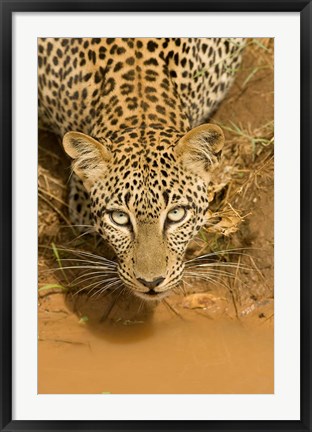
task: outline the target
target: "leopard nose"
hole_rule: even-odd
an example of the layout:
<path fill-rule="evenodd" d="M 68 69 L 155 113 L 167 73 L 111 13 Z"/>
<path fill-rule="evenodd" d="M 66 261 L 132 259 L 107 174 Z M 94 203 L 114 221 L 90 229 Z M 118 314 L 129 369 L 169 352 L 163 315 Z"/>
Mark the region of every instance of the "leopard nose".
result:
<path fill-rule="evenodd" d="M 155 288 L 161 284 L 165 279 L 164 277 L 158 277 L 151 281 L 148 281 L 142 278 L 138 278 L 137 280 L 143 285 L 151 289 Z"/>

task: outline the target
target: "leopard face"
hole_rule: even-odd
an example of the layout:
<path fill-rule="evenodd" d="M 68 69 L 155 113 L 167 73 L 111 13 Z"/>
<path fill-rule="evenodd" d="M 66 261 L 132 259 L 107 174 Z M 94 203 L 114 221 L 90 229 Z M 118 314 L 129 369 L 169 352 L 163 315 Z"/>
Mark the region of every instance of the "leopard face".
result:
<path fill-rule="evenodd" d="M 208 206 L 208 196 L 207 189 L 209 172 L 223 144 L 223 134 L 220 128 L 214 125 L 201 125 L 184 136 L 171 129 L 165 130 L 130 130 L 116 136 L 114 145 L 108 142 L 104 146 L 91 138 L 79 133 L 69 133 L 64 136 L 64 147 L 68 154 L 74 158 L 74 171 L 79 175 L 90 194 L 92 220 L 97 231 L 115 250 L 118 260 L 118 270 L 120 278 L 127 287 L 140 297 L 151 300 L 160 299 L 169 293 L 181 280 L 184 268 L 183 259 L 188 243 L 206 222 Z"/>

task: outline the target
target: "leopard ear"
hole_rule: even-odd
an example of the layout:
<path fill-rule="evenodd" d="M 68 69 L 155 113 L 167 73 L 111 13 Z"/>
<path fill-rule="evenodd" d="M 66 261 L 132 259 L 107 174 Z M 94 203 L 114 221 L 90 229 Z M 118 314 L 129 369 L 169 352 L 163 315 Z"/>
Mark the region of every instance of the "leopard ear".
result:
<path fill-rule="evenodd" d="M 224 144 L 224 135 L 222 129 L 218 126 L 214 124 L 203 124 L 193 129 L 180 139 L 175 149 L 176 154 L 186 168 L 198 174 L 208 181 L 209 173 L 218 161 L 220 157 L 222 148 Z"/>
<path fill-rule="evenodd" d="M 66 153 L 73 159 L 72 166 L 73 171 L 76 173 L 83 182 L 87 190 L 89 190 L 96 180 L 105 172 L 107 164 L 111 158 L 111 154 L 105 146 L 89 136 L 79 132 L 67 132 L 63 138 L 63 146 Z"/>

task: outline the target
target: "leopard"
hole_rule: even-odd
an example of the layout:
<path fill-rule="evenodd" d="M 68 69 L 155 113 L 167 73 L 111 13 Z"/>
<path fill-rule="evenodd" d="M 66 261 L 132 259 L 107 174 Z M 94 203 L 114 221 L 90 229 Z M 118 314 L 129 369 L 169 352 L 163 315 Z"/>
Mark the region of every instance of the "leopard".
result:
<path fill-rule="evenodd" d="M 42 38 L 38 40 L 38 108 L 40 128 L 51 131 L 60 137 L 65 151 L 71 161 L 69 208 L 71 222 L 76 225 L 92 225 L 97 233 L 110 245 L 116 254 L 118 278 L 130 293 L 147 301 L 159 301 L 174 291 L 182 279 L 185 266 L 185 253 L 190 242 L 207 222 L 209 205 L 208 190 L 214 168 L 219 161 L 224 143 L 224 134 L 221 126 L 207 122 L 231 87 L 240 64 L 245 41 L 241 38 L 87 38 Z"/>

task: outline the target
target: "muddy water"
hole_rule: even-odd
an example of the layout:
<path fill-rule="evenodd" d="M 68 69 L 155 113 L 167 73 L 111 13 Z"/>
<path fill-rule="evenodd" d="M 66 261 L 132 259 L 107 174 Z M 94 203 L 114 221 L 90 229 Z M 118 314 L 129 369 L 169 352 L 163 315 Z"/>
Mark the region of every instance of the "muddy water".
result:
<path fill-rule="evenodd" d="M 273 324 L 271 320 L 244 320 L 230 319 L 226 313 L 213 318 L 202 309 L 190 310 L 176 307 L 181 316 L 175 314 L 163 305 L 159 306 L 150 318 L 142 321 L 130 320 L 100 323 L 84 316 L 82 318 L 71 312 L 62 295 L 56 294 L 41 299 L 39 314 L 39 393 L 90 393 L 139 394 L 180 393 L 185 394 L 208 393 L 273 393 Z"/>

